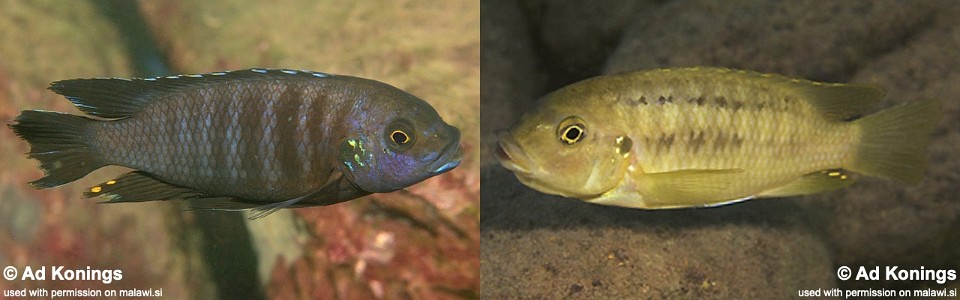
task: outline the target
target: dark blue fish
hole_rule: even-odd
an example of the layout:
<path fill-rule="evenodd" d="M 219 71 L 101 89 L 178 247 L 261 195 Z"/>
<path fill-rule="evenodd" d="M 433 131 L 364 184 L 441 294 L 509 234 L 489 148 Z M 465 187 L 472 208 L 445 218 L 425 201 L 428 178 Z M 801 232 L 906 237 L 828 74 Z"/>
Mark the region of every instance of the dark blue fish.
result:
<path fill-rule="evenodd" d="M 78 179 L 105 165 L 121 165 L 138 170 L 90 188 L 83 197 L 100 197 L 110 203 L 186 199 L 196 208 L 231 209 L 256 209 L 255 218 L 264 216 L 280 208 L 334 204 L 369 194 L 398 190 L 459 166 L 462 155 L 459 130 L 445 123 L 427 102 L 387 84 L 369 79 L 307 71 L 262 69 L 140 79 L 77 79 L 54 82 L 49 88 L 68 99 L 81 110 L 95 118 L 46 111 L 26 110 L 9 126 L 32 147 L 27 157 L 38 159 L 46 176 L 30 183 L 36 188 L 52 188 Z"/>

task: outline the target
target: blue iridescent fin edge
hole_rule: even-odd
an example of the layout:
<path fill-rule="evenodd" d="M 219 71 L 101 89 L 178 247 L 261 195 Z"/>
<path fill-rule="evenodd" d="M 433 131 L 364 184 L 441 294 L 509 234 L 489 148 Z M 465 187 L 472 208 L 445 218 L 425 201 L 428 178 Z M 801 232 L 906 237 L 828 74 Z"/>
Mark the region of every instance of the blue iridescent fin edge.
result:
<path fill-rule="evenodd" d="M 337 76 L 327 73 L 302 70 L 253 68 L 251 69 L 200 74 L 177 75 L 139 79 L 107 78 L 74 79 L 52 82 L 48 89 L 64 96 L 83 112 L 94 116 L 111 119 L 125 118 L 133 115 L 142 110 L 144 106 L 156 100 L 169 93 L 174 93 L 202 86 L 234 81 L 253 80 L 269 80 L 295 78 L 312 79 L 333 77 Z"/>

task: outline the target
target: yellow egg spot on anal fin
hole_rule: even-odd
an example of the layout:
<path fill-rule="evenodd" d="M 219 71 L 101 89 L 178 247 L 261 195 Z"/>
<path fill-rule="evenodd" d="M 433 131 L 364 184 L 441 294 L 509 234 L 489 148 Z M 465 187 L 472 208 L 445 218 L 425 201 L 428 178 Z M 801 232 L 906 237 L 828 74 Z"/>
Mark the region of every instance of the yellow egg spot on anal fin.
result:
<path fill-rule="evenodd" d="M 834 169 L 807 174 L 792 182 L 777 188 L 772 189 L 758 194 L 758 197 L 782 197 L 813 194 L 842 188 L 850 185 L 855 181 L 852 176 L 848 176 L 848 172 L 844 170 Z"/>
<path fill-rule="evenodd" d="M 107 181 L 106 184 L 108 185 L 112 185 L 116 183 L 116 180 L 109 180 L 111 181 Z"/>
<path fill-rule="evenodd" d="M 97 193 L 101 192 L 102 188 L 99 186 L 95 186 L 90 189 L 90 191 L 93 193 Z"/>

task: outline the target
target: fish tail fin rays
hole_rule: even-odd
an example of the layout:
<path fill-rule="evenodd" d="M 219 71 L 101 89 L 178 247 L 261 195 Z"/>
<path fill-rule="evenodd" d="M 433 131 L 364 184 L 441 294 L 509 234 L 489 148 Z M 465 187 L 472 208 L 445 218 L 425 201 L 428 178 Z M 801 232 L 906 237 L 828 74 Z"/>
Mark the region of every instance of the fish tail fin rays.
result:
<path fill-rule="evenodd" d="M 17 135 L 29 143 L 31 148 L 27 157 L 39 160 L 45 176 L 29 183 L 34 187 L 42 189 L 56 187 L 79 179 L 96 170 L 109 164 L 104 158 L 93 150 L 87 128 L 96 121 L 85 117 L 55 112 L 28 110 L 23 112 L 17 117 L 15 124 L 8 125 Z"/>
<path fill-rule="evenodd" d="M 925 154 L 931 132 L 941 119 L 941 113 L 940 102 L 935 99 L 927 99 L 899 105 L 862 118 L 853 122 L 861 128 L 861 140 L 852 164 L 849 169 L 863 174 L 898 180 L 911 184 L 917 184 L 922 178 L 926 163 Z"/>

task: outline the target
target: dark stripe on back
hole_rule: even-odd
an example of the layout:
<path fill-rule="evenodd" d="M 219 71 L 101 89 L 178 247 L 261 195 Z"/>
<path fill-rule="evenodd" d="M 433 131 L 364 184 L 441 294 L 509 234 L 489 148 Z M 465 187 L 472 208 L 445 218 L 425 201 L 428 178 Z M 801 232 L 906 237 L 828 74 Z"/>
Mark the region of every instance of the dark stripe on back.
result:
<path fill-rule="evenodd" d="M 742 110 L 765 111 L 783 112 L 791 108 L 798 101 L 794 96 L 788 96 L 771 100 L 763 100 L 745 101 L 741 99 L 728 98 L 724 96 L 706 95 L 677 100 L 672 95 L 662 95 L 649 97 L 642 95 L 633 97 L 622 97 L 617 100 L 631 106 L 646 106 L 651 104 L 662 105 L 683 104 L 701 107 L 708 107 L 723 110 L 729 110 L 735 112 Z"/>
<path fill-rule="evenodd" d="M 303 93 L 302 86 L 298 84 L 292 83 L 287 85 L 274 109 L 277 120 L 277 125 L 273 132 L 276 136 L 275 158 L 279 161 L 280 165 L 275 167 L 280 167 L 281 174 L 280 180 L 284 182 L 295 182 L 300 180 L 301 164 L 303 163 L 298 155 L 298 144 L 301 136 L 297 131 L 297 127 L 299 123 L 298 112 L 300 104 L 303 100 Z"/>
<path fill-rule="evenodd" d="M 312 94 L 313 96 L 307 101 L 313 101 L 308 113 L 307 125 L 310 129 L 310 140 L 312 144 L 308 145 L 308 155 L 311 165 L 311 169 L 314 174 L 322 174 L 329 166 L 328 161 L 337 159 L 332 150 L 338 149 L 338 145 L 340 136 L 330 136 L 332 132 L 336 132 L 343 129 L 342 123 L 332 119 L 335 114 L 340 112 L 331 111 L 330 107 L 333 99 L 329 99 L 329 91 L 324 89 L 328 86 L 320 86 L 320 88 Z M 329 126 L 325 126 L 325 117 L 331 120 Z M 324 143 L 327 147 L 321 147 Z M 346 104 L 340 106 L 346 106 Z"/>

